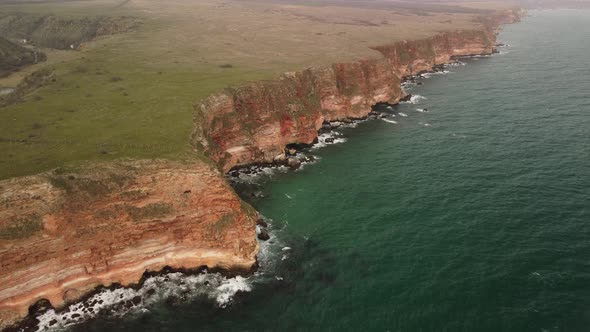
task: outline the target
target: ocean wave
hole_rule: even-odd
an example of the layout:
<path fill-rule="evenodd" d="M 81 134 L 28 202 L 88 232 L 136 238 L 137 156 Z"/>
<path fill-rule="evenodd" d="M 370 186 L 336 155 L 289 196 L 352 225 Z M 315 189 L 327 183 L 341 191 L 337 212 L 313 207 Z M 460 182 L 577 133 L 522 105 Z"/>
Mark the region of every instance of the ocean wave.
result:
<path fill-rule="evenodd" d="M 427 98 L 423 96 L 419 95 L 415 94 L 417 95 L 412 95 L 412 97 L 410 99 L 410 103 L 412 104 L 416 104 L 420 101 L 422 100 L 426 100 Z"/>
<path fill-rule="evenodd" d="M 380 119 L 382 120 L 389 123 L 396 124 L 398 123 L 394 120 L 384 118 Z"/>
<path fill-rule="evenodd" d="M 282 165 L 258 165 L 256 166 L 252 166 L 230 172 L 227 178 L 230 183 L 257 184 L 264 177 L 273 176 L 279 173 L 285 173 L 289 171 L 289 167 Z"/>
<path fill-rule="evenodd" d="M 290 258 L 293 251 L 293 249 L 284 242 L 282 233 L 287 231 L 288 223 L 277 223 L 272 220 L 265 219 L 268 225 L 266 229 L 271 238 L 271 241 L 259 241 L 259 251 L 257 255 L 257 259 L 260 267 L 258 271 L 256 271 L 252 280 L 253 284 L 272 282 L 276 280 L 281 281 L 283 280 L 285 276 L 278 274 L 280 270 L 277 266 L 283 261 Z"/>
<path fill-rule="evenodd" d="M 324 133 L 318 135 L 318 142 L 314 144 L 311 148 L 312 150 L 316 150 L 325 147 L 329 145 L 345 143 L 347 139 L 343 137 L 340 136 L 344 135 L 340 132 L 335 131 L 332 131 Z"/>
<path fill-rule="evenodd" d="M 408 115 L 402 112 L 399 112 L 398 114 L 403 117 L 407 117 Z"/>
<path fill-rule="evenodd" d="M 450 63 L 443 65 L 446 67 L 455 67 L 466 66 L 466 63 L 461 61 L 458 61 Z"/>
<path fill-rule="evenodd" d="M 402 104 L 416 104 L 420 102 L 422 100 L 426 100 L 427 98 L 423 96 L 417 94 L 410 96 L 410 100 L 406 101 L 403 101 L 399 103 Z"/>
<path fill-rule="evenodd" d="M 60 331 L 66 328 L 86 321 L 99 315 L 103 316 L 118 317 L 130 314 L 142 314 L 149 313 L 151 308 L 156 304 L 171 300 L 178 303 L 187 303 L 199 297 L 204 297 L 210 299 L 220 308 L 225 308 L 231 304 L 235 295 L 239 292 L 250 292 L 252 288 L 251 279 L 239 276 L 228 278 L 219 273 L 209 273 L 205 272 L 195 275 L 188 275 L 178 272 L 148 277 L 139 289 L 129 288 L 106 289 L 81 302 L 70 305 L 63 311 L 57 312 L 52 309 L 37 317 L 39 321 L 37 331 Z"/>
<path fill-rule="evenodd" d="M 431 72 L 423 73 L 418 76 L 419 78 L 423 78 L 426 79 L 430 78 L 434 75 L 444 75 L 452 73 L 450 70 L 445 69 L 443 70 L 439 70 Z"/>

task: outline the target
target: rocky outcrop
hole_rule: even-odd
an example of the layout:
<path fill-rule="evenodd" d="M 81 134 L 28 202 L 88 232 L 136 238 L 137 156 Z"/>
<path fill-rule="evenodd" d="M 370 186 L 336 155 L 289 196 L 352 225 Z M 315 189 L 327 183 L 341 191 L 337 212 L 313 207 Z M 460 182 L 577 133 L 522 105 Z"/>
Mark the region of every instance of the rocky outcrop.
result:
<path fill-rule="evenodd" d="M 27 315 L 30 306 L 42 299 L 48 299 L 53 306 L 60 307 L 79 298 L 100 285 L 122 284 L 128 285 L 139 282 L 145 271 L 158 271 L 167 266 L 175 268 L 194 268 L 202 266 L 247 272 L 254 266 L 257 251 L 256 228 L 257 212 L 240 200 L 216 168 L 202 162 L 185 164 L 162 161 L 145 161 L 86 166 L 75 170 L 57 170 L 39 175 L 0 181 L 0 324 L 0 330 Z"/>
<path fill-rule="evenodd" d="M 22 13 L 0 13 L 0 36 L 10 39 L 22 41 L 28 44 L 38 47 L 60 49 L 76 49 L 83 43 L 100 36 L 126 32 L 134 29 L 140 22 L 135 18 L 126 16 L 120 17 L 96 16 L 80 17 L 76 18 L 51 15 L 41 15 Z"/>
<path fill-rule="evenodd" d="M 285 73 L 277 80 L 251 83 L 242 87 L 229 89 L 210 96 L 196 106 L 192 144 L 198 150 L 205 151 L 219 166 L 225 173 L 233 167 L 261 162 L 271 162 L 282 154 L 286 145 L 295 143 L 310 144 L 317 138 L 317 132 L 323 122 L 353 118 L 365 118 L 376 103 L 396 103 L 404 96 L 400 84 L 403 77 L 430 70 L 435 66 L 453 61 L 453 57 L 480 54 L 493 54 L 495 42 L 495 31 L 499 24 L 518 21 L 521 13 L 517 10 L 510 10 L 482 20 L 481 29 L 467 31 L 447 32 L 422 40 L 397 42 L 393 44 L 373 47 L 384 56 L 377 59 L 368 59 L 350 63 L 339 63 L 323 68 L 310 68 L 296 72 Z"/>
<path fill-rule="evenodd" d="M 8 76 L 11 72 L 16 71 L 25 66 L 47 60 L 44 53 L 28 49 L 1 37 L 0 38 L 0 77 Z"/>

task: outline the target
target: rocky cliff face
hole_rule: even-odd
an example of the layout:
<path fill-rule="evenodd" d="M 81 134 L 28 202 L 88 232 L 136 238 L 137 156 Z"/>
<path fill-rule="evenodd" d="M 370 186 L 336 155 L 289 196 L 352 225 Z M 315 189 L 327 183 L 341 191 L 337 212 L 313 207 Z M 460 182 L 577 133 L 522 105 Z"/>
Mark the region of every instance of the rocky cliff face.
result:
<path fill-rule="evenodd" d="M 236 166 L 260 162 L 271 162 L 282 154 L 287 144 L 298 143 L 310 144 L 316 139 L 318 130 L 324 121 L 366 117 L 376 103 L 397 103 L 403 95 L 400 83 L 403 77 L 432 69 L 436 65 L 452 62 L 452 57 L 481 54 L 492 54 L 495 43 L 495 31 L 499 24 L 514 22 L 520 18 L 520 11 L 510 10 L 482 20 L 482 26 L 479 30 L 442 33 L 424 40 L 404 41 L 393 44 L 374 47 L 384 58 L 364 60 L 350 63 L 338 63 L 326 68 L 310 68 L 296 72 L 286 73 L 276 80 L 263 82 L 255 82 L 239 88 L 227 89 L 206 99 L 195 108 L 195 128 L 192 135 L 192 144 L 198 149 L 206 151 L 224 172 Z"/>
<path fill-rule="evenodd" d="M 14 43 L 4 38 L 0 37 L 0 77 L 8 76 L 11 72 L 16 71 L 25 66 L 46 60 L 46 56 L 44 53 L 31 50 Z"/>
<path fill-rule="evenodd" d="M 56 307 L 75 300 L 100 285 L 137 283 L 145 271 L 158 271 L 167 266 L 177 268 L 216 267 L 247 272 L 254 264 L 258 247 L 255 232 L 256 212 L 240 200 L 216 169 L 204 163 L 181 164 L 163 161 L 145 161 L 83 167 L 75 171 L 58 170 L 44 174 L 0 181 L 0 324 L 0 329 L 26 316 L 31 305 L 41 299 L 47 299 Z"/>

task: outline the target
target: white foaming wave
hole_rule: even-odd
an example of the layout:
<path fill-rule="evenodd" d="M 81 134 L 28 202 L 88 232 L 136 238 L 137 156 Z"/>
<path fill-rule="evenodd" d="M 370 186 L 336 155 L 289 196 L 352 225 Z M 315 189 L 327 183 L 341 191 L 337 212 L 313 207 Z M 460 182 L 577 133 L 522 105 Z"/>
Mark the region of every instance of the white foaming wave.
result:
<path fill-rule="evenodd" d="M 468 56 L 468 58 L 480 58 L 489 57 L 492 55 L 486 54 L 478 54 L 480 55 L 476 55 Z"/>
<path fill-rule="evenodd" d="M 396 124 L 398 123 L 394 120 L 387 119 L 385 118 L 380 119 L 382 120 L 389 123 Z"/>
<path fill-rule="evenodd" d="M 301 162 L 299 168 L 294 171 L 298 172 L 302 170 L 309 164 L 314 164 L 320 159 L 321 159 L 320 157 L 313 155 L 312 154 L 313 160 L 301 160 Z"/>
<path fill-rule="evenodd" d="M 399 112 L 398 114 L 403 117 L 407 117 L 408 115 L 402 112 Z"/>
<path fill-rule="evenodd" d="M 412 97 L 410 99 L 410 103 L 415 104 L 419 102 L 421 100 L 426 100 L 427 98 L 423 96 L 419 95 L 412 95 Z"/>
<path fill-rule="evenodd" d="M 293 249 L 287 246 L 282 240 L 281 233 L 287 228 L 288 224 L 287 222 L 278 226 L 274 221 L 266 219 L 268 226 L 266 230 L 273 241 L 259 241 L 259 250 L 257 257 L 260 267 L 255 273 L 256 278 L 252 278 L 254 283 L 263 283 L 273 279 L 279 281 L 283 280 L 283 276 L 275 274 L 277 270 L 275 266 L 281 261 L 289 258 Z"/>
<path fill-rule="evenodd" d="M 452 73 L 451 71 L 444 69 L 446 70 L 439 71 L 432 73 L 435 75 L 444 75 Z"/>
<path fill-rule="evenodd" d="M 279 172 L 284 173 L 289 171 L 289 167 L 282 165 L 276 166 L 254 166 L 249 168 L 249 172 L 245 172 L 239 171 L 237 176 L 227 176 L 228 181 L 233 183 L 254 184 L 258 183 L 262 178 L 264 176 L 272 176 Z"/>
<path fill-rule="evenodd" d="M 94 295 L 87 300 L 70 305 L 65 311 L 61 312 L 50 310 L 36 318 L 39 320 L 37 331 L 60 331 L 67 327 L 81 323 L 98 315 L 105 315 L 113 317 L 120 317 L 127 314 L 139 314 L 148 313 L 151 307 L 168 299 L 173 299 L 180 302 L 187 302 L 199 296 L 205 296 L 214 301 L 221 308 L 225 308 L 232 303 L 234 296 L 239 292 L 250 292 L 252 288 L 251 279 L 239 276 L 232 278 L 227 278 L 219 273 L 202 273 L 195 275 L 187 275 L 177 272 L 147 278 L 139 289 L 127 288 L 106 289 Z"/>
<path fill-rule="evenodd" d="M 418 108 L 418 109 L 415 110 L 421 113 L 427 112 L 425 111 L 427 110 L 423 109 Z"/>
<path fill-rule="evenodd" d="M 426 100 L 427 98 L 423 96 L 416 94 L 417 95 L 412 95 L 409 100 L 400 102 L 400 104 L 416 104 L 421 100 Z"/>
<path fill-rule="evenodd" d="M 347 141 L 347 139 L 342 137 L 342 133 L 335 131 L 331 131 L 329 132 L 320 134 L 318 137 L 318 142 L 314 144 L 310 149 L 315 150 L 330 145 L 343 143 Z"/>
<path fill-rule="evenodd" d="M 445 64 L 445 67 L 453 67 L 466 66 L 466 63 L 461 61 L 455 61 L 457 62 L 453 62 L 451 63 Z"/>
<path fill-rule="evenodd" d="M 426 127 L 431 127 L 432 125 L 428 123 L 419 122 L 421 123 L 418 123 Z"/>
<path fill-rule="evenodd" d="M 341 125 L 341 128 L 357 128 L 359 123 L 362 123 L 367 121 L 366 119 L 364 120 L 354 120 L 354 121 L 349 123 L 345 123 Z"/>
<path fill-rule="evenodd" d="M 223 308 L 227 307 L 227 305 L 231 303 L 234 295 L 239 292 L 250 292 L 252 289 L 251 285 L 249 285 L 246 278 L 240 276 L 236 276 L 235 278 L 226 279 L 220 286 L 216 288 L 215 292 L 216 292 L 215 298 L 218 305 Z"/>

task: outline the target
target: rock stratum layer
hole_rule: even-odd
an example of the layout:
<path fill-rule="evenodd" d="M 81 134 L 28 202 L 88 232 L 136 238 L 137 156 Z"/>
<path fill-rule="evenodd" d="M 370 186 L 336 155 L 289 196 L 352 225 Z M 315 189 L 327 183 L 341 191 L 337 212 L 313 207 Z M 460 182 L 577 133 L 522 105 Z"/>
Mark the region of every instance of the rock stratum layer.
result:
<path fill-rule="evenodd" d="M 275 81 L 256 82 L 237 88 L 228 89 L 207 98 L 195 108 L 195 127 L 190 140 L 196 149 L 205 152 L 218 168 L 205 162 L 181 163 L 166 161 L 133 161 L 89 165 L 73 170 L 58 169 L 48 173 L 0 181 L 0 330 L 26 317 L 30 306 L 44 298 L 57 308 L 78 299 L 101 285 L 138 283 L 145 271 L 157 271 L 167 266 L 175 268 L 217 267 L 230 270 L 250 270 L 254 265 L 258 248 L 255 231 L 256 211 L 241 201 L 223 177 L 223 173 L 235 166 L 272 161 L 291 143 L 312 143 L 324 121 L 366 117 L 374 104 L 382 102 L 395 103 L 404 95 L 400 83 L 403 77 L 429 70 L 436 65 L 449 62 L 456 56 L 493 53 L 496 28 L 501 24 L 518 21 L 522 12 L 512 9 L 481 20 L 481 30 L 442 33 L 424 40 L 408 41 L 374 47 L 383 57 L 287 73 Z"/>
<path fill-rule="evenodd" d="M 249 271 L 255 263 L 255 256 L 258 249 L 255 232 L 256 212 L 249 206 L 242 202 L 215 167 L 202 163 L 181 164 L 165 161 L 148 161 L 98 165 L 71 171 L 59 170 L 34 176 L 0 181 L 0 322 L 0 327 L 5 327 L 26 316 L 31 305 L 42 299 L 48 299 L 53 306 L 60 307 L 94 290 L 98 286 L 115 284 L 128 285 L 139 282 L 145 271 L 158 271 L 167 266 L 178 268 L 214 267 L 237 271 Z"/>
<path fill-rule="evenodd" d="M 394 44 L 372 47 L 382 54 L 381 58 L 363 60 L 349 63 L 339 63 L 323 68 L 309 68 L 301 71 L 285 73 L 277 80 L 251 83 L 237 88 L 229 88 L 219 93 L 212 95 L 196 106 L 192 143 L 196 149 L 203 150 L 226 172 L 233 167 L 251 164 L 272 162 L 282 154 L 286 145 L 295 143 L 302 144 L 312 143 L 317 137 L 318 131 L 324 122 L 354 118 L 365 118 L 370 112 L 372 106 L 378 103 L 396 103 L 404 96 L 400 84 L 403 77 L 430 70 L 437 65 L 452 62 L 454 57 L 473 55 L 492 54 L 496 43 L 496 29 L 502 24 L 515 22 L 520 19 L 521 11 L 516 9 L 501 12 L 480 19 L 482 29 L 465 31 L 447 32 L 422 40 L 398 42 Z"/>

